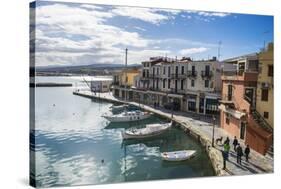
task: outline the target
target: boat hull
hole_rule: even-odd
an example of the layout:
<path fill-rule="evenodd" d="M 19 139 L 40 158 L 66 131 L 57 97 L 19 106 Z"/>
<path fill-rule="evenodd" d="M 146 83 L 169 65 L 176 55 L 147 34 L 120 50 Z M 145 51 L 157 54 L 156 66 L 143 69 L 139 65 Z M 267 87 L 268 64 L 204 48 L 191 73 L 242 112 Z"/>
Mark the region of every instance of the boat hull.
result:
<path fill-rule="evenodd" d="M 173 162 L 180 161 L 184 161 L 189 159 L 195 156 L 196 152 L 197 151 L 191 150 L 183 150 L 183 151 L 167 152 L 165 152 L 161 153 L 161 156 L 163 160 L 168 161 L 175 161 Z"/>
<path fill-rule="evenodd" d="M 137 121 L 149 118 L 152 115 L 150 114 L 145 114 L 147 115 L 136 116 L 120 117 L 106 116 L 102 116 L 105 118 L 109 121 L 112 122 L 130 122 Z"/>
<path fill-rule="evenodd" d="M 166 129 L 158 132 L 142 135 L 132 135 L 125 133 L 127 132 L 122 132 L 122 135 L 123 139 L 141 139 L 153 137 L 160 135 L 166 131 L 167 130 L 169 129 Z"/>

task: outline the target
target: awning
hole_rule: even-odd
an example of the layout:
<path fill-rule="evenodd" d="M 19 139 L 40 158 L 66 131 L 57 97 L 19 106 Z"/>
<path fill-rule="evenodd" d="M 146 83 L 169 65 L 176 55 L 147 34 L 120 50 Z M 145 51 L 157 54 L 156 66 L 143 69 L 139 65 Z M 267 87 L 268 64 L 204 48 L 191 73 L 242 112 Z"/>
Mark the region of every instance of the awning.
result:
<path fill-rule="evenodd" d="M 168 94 L 162 92 L 152 91 L 148 90 L 150 91 L 146 91 L 149 93 L 154 94 L 165 96 Z"/>
<path fill-rule="evenodd" d="M 183 95 L 175 94 L 168 94 L 168 97 L 181 98 L 183 98 Z"/>
<path fill-rule="evenodd" d="M 241 119 L 244 115 L 245 117 L 246 113 L 238 111 L 239 110 L 233 110 L 235 109 L 227 108 L 224 104 L 223 106 L 222 104 L 217 107 L 224 112 L 228 113 L 234 117 L 238 119 Z"/>

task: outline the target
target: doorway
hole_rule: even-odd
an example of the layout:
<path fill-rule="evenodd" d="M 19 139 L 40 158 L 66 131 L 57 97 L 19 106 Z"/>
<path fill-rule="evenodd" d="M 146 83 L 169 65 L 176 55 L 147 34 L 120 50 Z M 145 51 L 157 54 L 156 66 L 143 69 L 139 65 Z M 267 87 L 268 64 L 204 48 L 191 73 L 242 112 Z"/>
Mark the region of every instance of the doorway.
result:
<path fill-rule="evenodd" d="M 241 122 L 240 127 L 240 139 L 244 140 L 245 138 L 246 124 L 246 122 Z"/>

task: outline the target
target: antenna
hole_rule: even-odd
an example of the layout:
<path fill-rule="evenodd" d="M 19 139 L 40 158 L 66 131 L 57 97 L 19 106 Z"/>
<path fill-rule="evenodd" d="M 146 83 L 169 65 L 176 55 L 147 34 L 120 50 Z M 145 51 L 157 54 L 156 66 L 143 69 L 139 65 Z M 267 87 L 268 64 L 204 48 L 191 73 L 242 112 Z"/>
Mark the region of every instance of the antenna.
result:
<path fill-rule="evenodd" d="M 265 30 L 262 34 L 264 35 L 263 48 L 264 51 L 266 48 L 266 44 L 265 35 L 270 33 L 270 31 L 268 29 L 266 32 Z"/>
<path fill-rule="evenodd" d="M 125 102 L 127 99 L 127 56 L 128 50 L 126 47 L 125 52 Z"/>
<path fill-rule="evenodd" d="M 221 46 L 222 42 L 220 40 L 218 43 L 218 60 L 220 59 L 221 53 L 220 55 Z"/>

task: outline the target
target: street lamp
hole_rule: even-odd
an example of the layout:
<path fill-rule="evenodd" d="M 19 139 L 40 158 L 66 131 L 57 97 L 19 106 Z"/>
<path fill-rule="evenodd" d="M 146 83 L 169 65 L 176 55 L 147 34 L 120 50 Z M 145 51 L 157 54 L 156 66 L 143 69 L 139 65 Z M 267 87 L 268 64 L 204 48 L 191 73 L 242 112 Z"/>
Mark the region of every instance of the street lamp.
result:
<path fill-rule="evenodd" d="M 213 124 L 212 137 L 212 147 L 214 147 L 214 137 L 215 125 L 215 121 L 216 119 L 214 115 L 213 116 Z"/>

